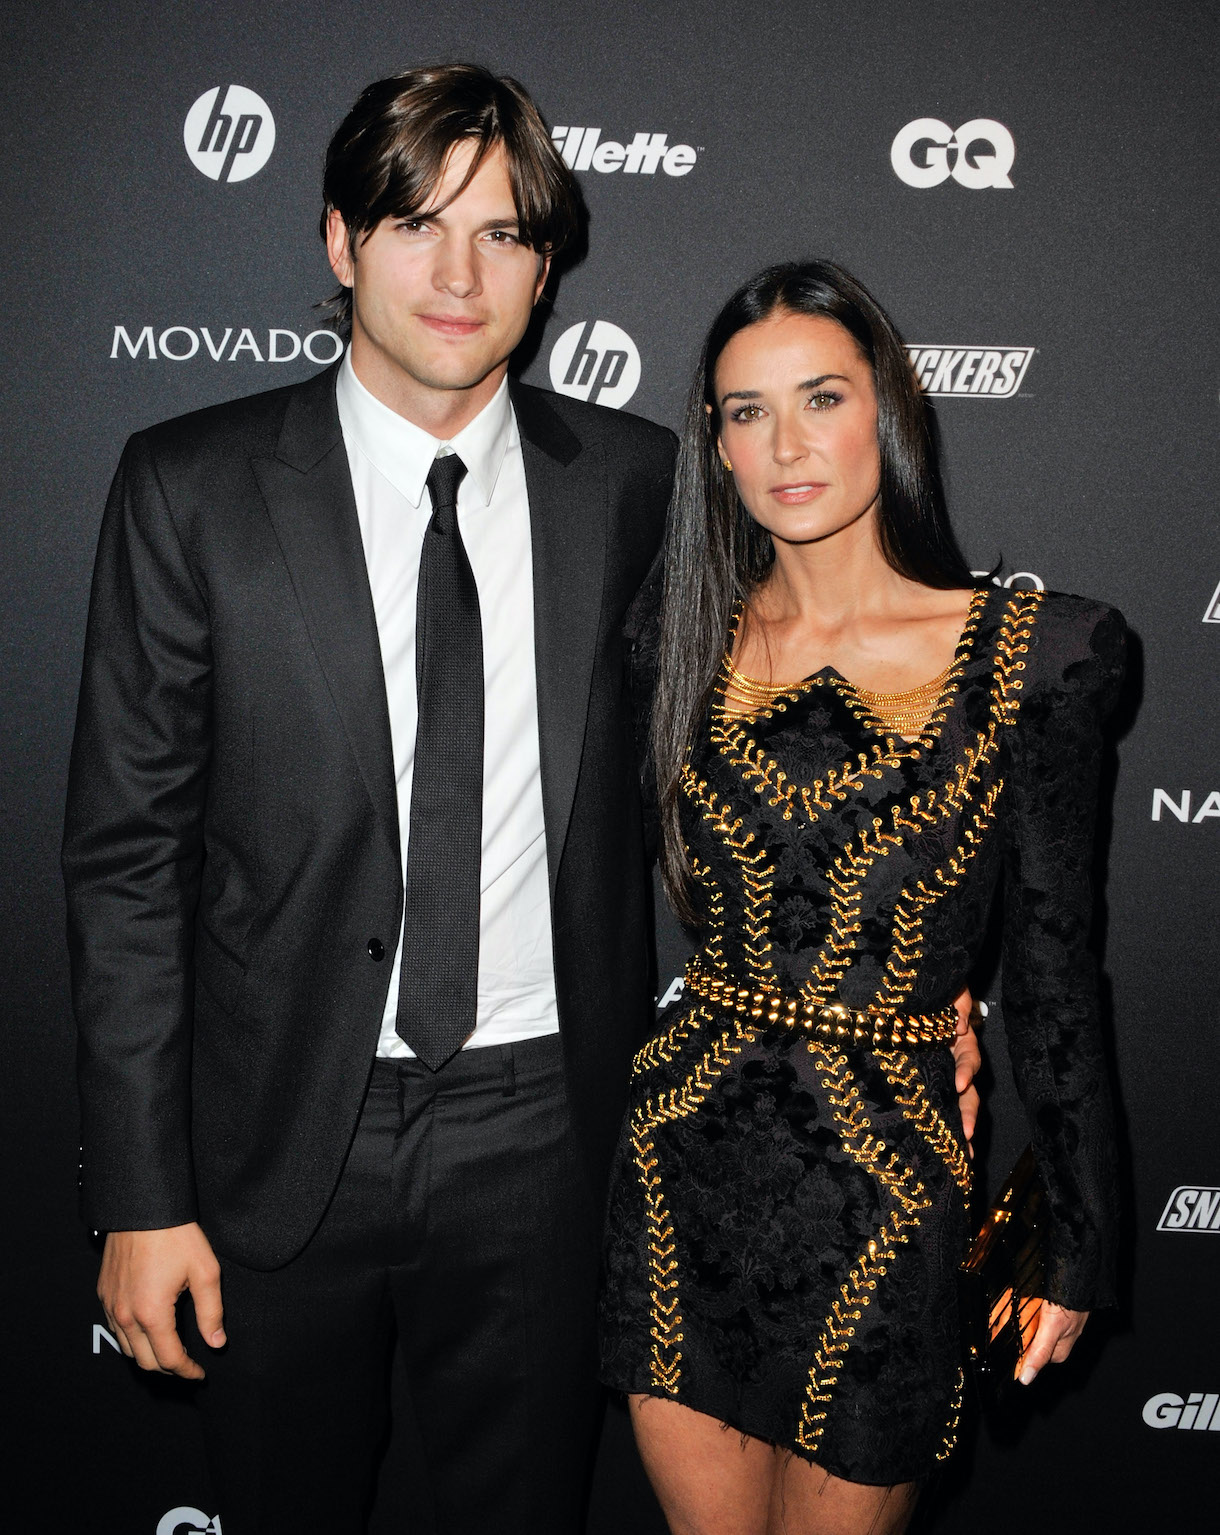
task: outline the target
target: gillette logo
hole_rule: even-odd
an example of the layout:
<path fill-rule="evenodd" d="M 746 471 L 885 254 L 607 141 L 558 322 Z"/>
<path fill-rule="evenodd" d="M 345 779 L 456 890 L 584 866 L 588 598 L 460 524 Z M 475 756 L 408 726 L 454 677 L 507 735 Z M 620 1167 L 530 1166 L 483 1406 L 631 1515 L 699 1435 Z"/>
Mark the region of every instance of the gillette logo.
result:
<path fill-rule="evenodd" d="M 666 133 L 637 132 L 629 144 L 601 139 L 601 128 L 556 126 L 551 134 L 566 164 L 576 172 L 592 170 L 606 175 L 621 170 L 625 174 L 654 175 L 658 167 L 671 177 L 685 176 L 695 166 L 698 151 L 689 144 L 669 145 Z"/>

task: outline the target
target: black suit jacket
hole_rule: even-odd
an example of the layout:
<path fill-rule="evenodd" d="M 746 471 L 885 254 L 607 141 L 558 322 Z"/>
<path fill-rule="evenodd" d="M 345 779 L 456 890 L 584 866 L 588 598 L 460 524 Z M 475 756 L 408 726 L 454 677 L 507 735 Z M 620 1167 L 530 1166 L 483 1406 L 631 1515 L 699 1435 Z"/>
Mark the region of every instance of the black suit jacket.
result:
<path fill-rule="evenodd" d="M 132 437 L 121 459 L 100 534 L 71 767 L 64 852 L 83 1120 L 82 1178 L 85 1219 L 100 1229 L 157 1229 L 198 1218 L 218 1250 L 254 1267 L 276 1267 L 301 1250 L 321 1218 L 354 1131 L 379 1033 L 403 897 L 390 725 L 374 614 L 331 369 L 304 383 L 191 414 Z M 542 777 L 560 1025 L 573 1119 L 599 1193 L 616 1131 L 631 1052 L 650 1017 L 649 915 L 621 623 L 658 547 L 672 474 L 673 434 L 641 419 L 514 385 L 530 506 Z"/>

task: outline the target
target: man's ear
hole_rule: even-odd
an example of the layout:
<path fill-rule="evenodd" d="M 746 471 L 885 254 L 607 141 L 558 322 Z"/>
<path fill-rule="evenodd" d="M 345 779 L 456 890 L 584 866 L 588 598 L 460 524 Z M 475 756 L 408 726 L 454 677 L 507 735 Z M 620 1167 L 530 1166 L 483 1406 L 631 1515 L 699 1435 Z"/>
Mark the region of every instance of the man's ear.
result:
<path fill-rule="evenodd" d="M 326 244 L 328 259 L 336 278 L 345 287 L 352 287 L 354 278 L 354 262 L 349 231 L 338 209 L 330 208 L 327 215 Z"/>
<path fill-rule="evenodd" d="M 534 304 L 536 305 L 542 295 L 549 273 L 551 265 L 551 256 L 548 252 L 540 258 L 539 270 L 536 282 Z"/>

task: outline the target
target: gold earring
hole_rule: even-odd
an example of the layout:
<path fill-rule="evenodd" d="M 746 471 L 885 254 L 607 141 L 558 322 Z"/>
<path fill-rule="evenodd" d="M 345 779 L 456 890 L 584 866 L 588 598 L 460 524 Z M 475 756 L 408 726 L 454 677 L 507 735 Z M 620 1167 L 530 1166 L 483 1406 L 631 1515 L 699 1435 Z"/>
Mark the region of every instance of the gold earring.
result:
<path fill-rule="evenodd" d="M 730 461 L 726 458 L 722 460 L 725 470 L 731 473 L 732 471 L 732 466 Z"/>

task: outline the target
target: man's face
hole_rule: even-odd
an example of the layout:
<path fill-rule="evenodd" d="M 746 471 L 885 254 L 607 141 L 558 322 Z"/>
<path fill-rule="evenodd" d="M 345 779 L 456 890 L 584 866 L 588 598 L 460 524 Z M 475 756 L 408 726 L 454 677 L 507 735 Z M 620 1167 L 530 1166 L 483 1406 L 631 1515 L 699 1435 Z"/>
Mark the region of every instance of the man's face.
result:
<path fill-rule="evenodd" d="M 546 278 L 549 262 L 519 242 L 517 215 L 503 149 L 493 147 L 465 189 L 448 202 L 468 171 L 476 147 L 473 141 L 459 141 L 451 150 L 428 207 L 445 206 L 436 214 L 382 220 L 366 239 L 357 239 L 354 258 L 341 217 L 331 210 L 327 248 L 336 277 L 353 290 L 353 362 L 364 385 L 392 405 L 444 406 L 446 402 L 432 396 L 467 390 L 487 399 L 499 385 L 510 355 L 522 337 Z"/>

